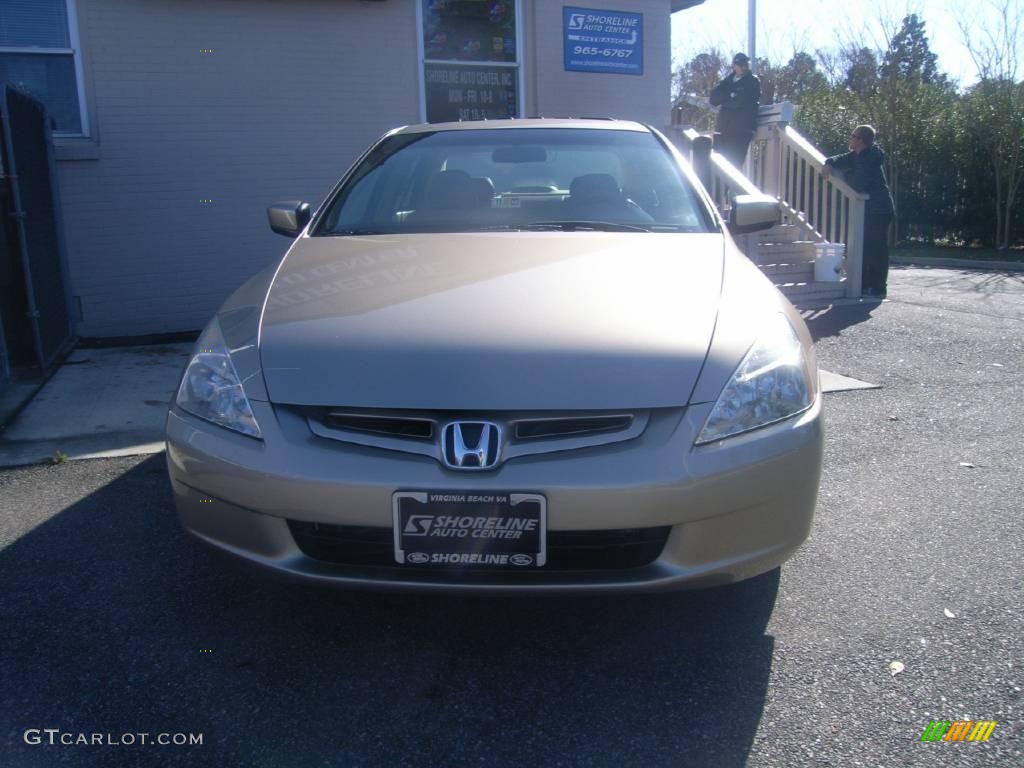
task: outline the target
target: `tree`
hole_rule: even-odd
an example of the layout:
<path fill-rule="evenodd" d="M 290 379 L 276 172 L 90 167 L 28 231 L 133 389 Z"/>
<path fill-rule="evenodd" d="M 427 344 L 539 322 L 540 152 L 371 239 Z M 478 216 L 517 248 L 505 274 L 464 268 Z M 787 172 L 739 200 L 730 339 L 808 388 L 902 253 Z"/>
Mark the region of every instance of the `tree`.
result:
<path fill-rule="evenodd" d="M 709 52 L 697 54 L 673 74 L 673 122 L 679 124 L 689 124 L 702 131 L 712 130 L 715 122 L 715 114 L 710 105 L 709 96 L 712 89 L 717 85 L 727 68 L 726 59 L 719 50 L 713 49 Z"/>
<path fill-rule="evenodd" d="M 783 67 L 774 64 L 766 58 L 756 58 L 754 61 L 756 75 L 760 82 L 761 104 L 770 104 L 781 100 L 776 97 L 778 83 Z"/>
<path fill-rule="evenodd" d="M 781 101 L 785 100 L 800 102 L 805 95 L 823 90 L 828 87 L 827 78 L 818 70 L 816 60 L 812 55 L 804 51 L 797 51 L 781 71 L 779 75 L 776 94 L 777 100 Z"/>
<path fill-rule="evenodd" d="M 844 81 L 846 87 L 862 99 L 870 98 L 877 90 L 879 79 L 878 71 L 879 66 L 877 57 L 873 51 L 866 47 L 846 49 L 842 55 L 846 67 Z"/>
<path fill-rule="evenodd" d="M 805 95 L 828 88 L 828 80 L 817 68 L 817 62 L 812 55 L 804 51 L 797 51 L 784 66 L 776 66 L 766 59 L 757 59 L 757 74 L 761 81 L 762 104 L 786 101 L 800 102 Z"/>
<path fill-rule="evenodd" d="M 911 13 L 901 20 L 881 20 L 880 27 L 887 36 L 880 47 L 856 40 L 841 48 L 810 53 L 798 49 L 784 65 L 758 58 L 757 72 L 762 81 L 762 103 L 790 100 L 797 106 L 793 125 L 827 156 L 845 152 L 850 131 L 859 124 L 873 124 L 886 155 L 886 172 L 898 211 L 892 232 L 897 240 L 981 242 L 1003 248 L 1017 244 L 1024 222 L 1024 84 L 1019 67 L 1024 63 L 1024 0 L 981 0 L 991 4 L 992 13 L 981 13 L 975 4 L 960 23 L 980 75 L 980 81 L 961 92 L 938 68 L 923 21 Z M 686 122 L 706 131 L 712 128 L 715 114 L 705 106 L 707 94 L 727 68 L 728 61 L 717 50 L 697 56 L 677 71 L 675 80 L 684 96 Z"/>
<path fill-rule="evenodd" d="M 955 104 L 955 90 L 946 77 L 937 71 L 935 55 L 931 52 L 924 24 L 915 14 L 908 14 L 902 21 L 897 31 L 891 36 L 878 68 L 877 82 L 871 83 L 865 64 L 870 60 L 861 53 L 854 59 L 861 69 L 849 72 L 846 80 L 860 83 L 865 117 L 877 129 L 886 152 L 886 172 L 896 207 L 893 231 L 896 240 L 912 233 L 906 222 L 917 225 L 929 212 L 922 204 L 922 180 L 936 160 L 930 140 L 949 121 Z"/>
<path fill-rule="evenodd" d="M 673 76 L 673 100 L 683 95 L 706 99 L 714 87 L 718 84 L 728 67 L 726 60 L 722 53 L 715 48 L 710 51 L 694 56 L 690 61 L 680 67 Z"/>
<path fill-rule="evenodd" d="M 882 25 L 891 32 L 882 54 L 857 41 L 846 46 L 826 64 L 832 79 L 832 85 L 819 83 L 802 93 L 794 124 L 827 155 L 845 151 L 851 130 L 860 123 L 875 126 L 880 144 L 886 152 L 886 172 L 897 209 L 893 231 L 896 239 L 944 236 L 961 196 L 957 181 L 950 178 L 956 165 L 953 159 L 954 143 L 947 138 L 957 96 L 946 77 L 937 70 L 922 21 L 910 14 L 898 24 Z"/>
<path fill-rule="evenodd" d="M 1008 248 L 1013 242 L 1015 208 L 1024 176 L 1024 82 L 1017 81 L 1024 12 L 1020 0 L 989 0 L 990 15 L 981 15 L 982 19 L 995 17 L 995 23 L 977 22 L 978 14 L 971 17 L 962 15 L 959 22 L 965 43 L 979 71 L 980 81 L 967 92 L 963 101 L 964 124 L 977 152 L 987 160 L 992 172 L 995 220 L 994 242 L 997 248 Z"/>
<path fill-rule="evenodd" d="M 885 53 L 879 73 L 884 80 L 901 79 L 928 84 L 937 83 L 946 78 L 937 71 L 937 56 L 931 51 L 924 24 L 916 14 L 910 14 L 904 18 L 898 33 L 893 36 Z"/>
<path fill-rule="evenodd" d="M 1009 79 L 985 78 L 967 91 L 963 103 L 964 124 L 976 150 L 989 165 L 994 195 L 991 201 L 995 211 L 994 243 L 997 248 L 1005 249 L 1013 245 L 1014 211 L 1024 176 L 1024 83 L 1016 83 Z"/>
<path fill-rule="evenodd" d="M 822 152 L 827 156 L 838 154 L 846 151 L 851 127 L 866 122 L 863 112 L 863 106 L 855 96 L 841 87 L 833 87 L 808 94 L 800 101 L 795 115 L 794 127 L 803 134 Z"/>

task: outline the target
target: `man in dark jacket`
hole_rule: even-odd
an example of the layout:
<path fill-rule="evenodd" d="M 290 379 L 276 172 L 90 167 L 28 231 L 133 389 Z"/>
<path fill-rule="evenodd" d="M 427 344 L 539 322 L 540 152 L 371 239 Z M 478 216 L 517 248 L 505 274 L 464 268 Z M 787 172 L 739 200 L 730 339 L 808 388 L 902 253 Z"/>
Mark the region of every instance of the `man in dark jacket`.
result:
<path fill-rule="evenodd" d="M 726 157 L 736 168 L 742 168 L 750 142 L 756 130 L 760 95 L 760 80 L 751 72 L 749 57 L 742 53 L 737 53 L 732 62 L 732 72 L 713 89 L 710 95 L 710 104 L 720 107 L 717 119 L 714 149 Z"/>
<path fill-rule="evenodd" d="M 886 295 L 889 264 L 888 243 L 888 232 L 894 213 L 894 205 L 883 170 L 884 154 L 875 143 L 875 131 L 870 125 L 861 125 L 854 130 L 850 138 L 848 153 L 827 158 L 822 174 L 828 179 L 833 169 L 840 170 L 848 184 L 857 191 L 871 196 L 866 202 L 863 247 L 862 291 L 864 295 L 882 297 Z"/>

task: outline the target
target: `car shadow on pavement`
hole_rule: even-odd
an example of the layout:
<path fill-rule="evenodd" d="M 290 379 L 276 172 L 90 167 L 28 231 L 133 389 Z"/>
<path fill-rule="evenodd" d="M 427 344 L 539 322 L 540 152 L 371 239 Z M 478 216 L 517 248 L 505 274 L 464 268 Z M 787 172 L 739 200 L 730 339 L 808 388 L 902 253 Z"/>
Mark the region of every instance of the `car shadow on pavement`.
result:
<path fill-rule="evenodd" d="M 815 342 L 819 341 L 824 338 L 840 335 L 842 331 L 850 327 L 870 320 L 872 314 L 881 304 L 880 300 L 865 299 L 857 303 L 845 304 L 835 304 L 819 309 L 803 310 L 801 314 Z"/>
<path fill-rule="evenodd" d="M 279 581 L 208 548 L 183 533 L 175 519 L 162 456 L 153 456 L 0 549 L 0 719 L 5 725 L 0 748 L 0 764 L 54 765 L 56 750 L 77 765 L 485 765 L 744 766 L 765 706 L 774 640 L 765 633 L 779 587 L 779 569 L 749 582 L 705 591 L 621 597 L 497 598 L 350 593 Z M 26 746 L 22 733 L 29 728 L 57 728 L 70 733 L 203 733 L 203 746 Z"/>

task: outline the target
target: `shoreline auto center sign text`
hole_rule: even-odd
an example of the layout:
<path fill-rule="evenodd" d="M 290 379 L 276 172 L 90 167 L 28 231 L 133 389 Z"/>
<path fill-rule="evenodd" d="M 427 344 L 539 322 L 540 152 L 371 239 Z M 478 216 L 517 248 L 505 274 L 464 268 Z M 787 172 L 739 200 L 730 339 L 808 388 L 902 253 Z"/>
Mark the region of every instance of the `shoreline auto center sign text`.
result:
<path fill-rule="evenodd" d="M 563 7 L 564 57 L 565 71 L 572 71 L 639 75 L 643 75 L 643 14 L 572 7 Z"/>

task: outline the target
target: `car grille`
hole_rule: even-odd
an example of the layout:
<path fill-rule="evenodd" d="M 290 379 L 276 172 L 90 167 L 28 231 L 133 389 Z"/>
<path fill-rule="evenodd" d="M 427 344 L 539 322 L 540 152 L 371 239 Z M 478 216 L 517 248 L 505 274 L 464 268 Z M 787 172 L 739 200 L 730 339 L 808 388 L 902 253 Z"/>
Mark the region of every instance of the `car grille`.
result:
<path fill-rule="evenodd" d="M 547 531 L 547 564 L 542 568 L 527 572 L 516 569 L 515 573 L 531 573 L 555 571 L 617 570 L 642 567 L 651 563 L 662 553 L 670 531 L 670 526 L 659 527 L 586 531 Z M 313 559 L 338 565 L 357 567 L 395 567 L 393 529 L 389 527 L 348 526 L 289 520 L 288 525 L 301 551 Z M 493 571 L 501 568 L 473 568 L 473 572 L 482 570 Z M 446 570 L 440 566 L 429 570 Z"/>
<path fill-rule="evenodd" d="M 440 436 L 446 425 L 456 420 L 493 422 L 501 428 L 500 463 L 527 456 L 597 447 L 626 441 L 639 437 L 646 429 L 651 411 L 623 412 L 486 412 L 478 413 L 344 408 L 276 405 L 304 418 L 310 430 L 320 438 L 352 444 L 420 455 L 443 461 Z"/>
<path fill-rule="evenodd" d="M 613 415 L 578 418 L 526 419 L 515 422 L 515 435 L 517 440 L 530 440 L 556 437 L 583 436 L 627 429 L 631 424 L 633 419 L 632 415 Z"/>
<path fill-rule="evenodd" d="M 437 425 L 451 416 L 446 414 L 434 413 L 419 415 L 408 415 L 404 413 L 388 413 L 356 412 L 312 408 L 306 410 L 307 417 L 315 419 L 328 428 L 404 438 L 432 439 L 439 431 Z M 564 437 L 579 437 L 628 430 L 633 423 L 635 415 L 619 413 L 576 416 L 514 417 L 505 421 L 512 428 L 516 441 L 525 441 Z"/>
<path fill-rule="evenodd" d="M 428 419 L 393 416 L 381 416 L 329 411 L 324 417 L 323 421 L 329 427 L 367 433 L 414 438 L 429 440 L 434 436 L 434 422 Z"/>

